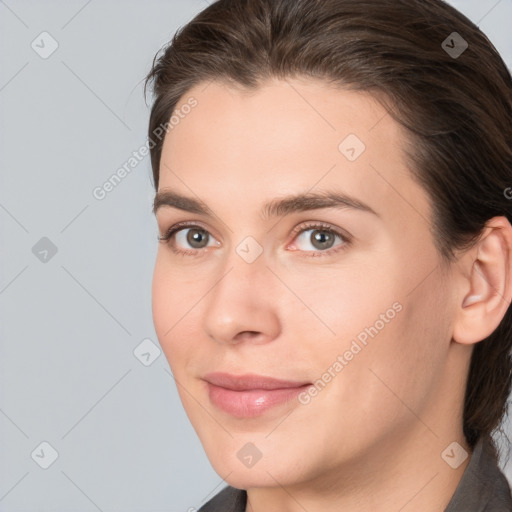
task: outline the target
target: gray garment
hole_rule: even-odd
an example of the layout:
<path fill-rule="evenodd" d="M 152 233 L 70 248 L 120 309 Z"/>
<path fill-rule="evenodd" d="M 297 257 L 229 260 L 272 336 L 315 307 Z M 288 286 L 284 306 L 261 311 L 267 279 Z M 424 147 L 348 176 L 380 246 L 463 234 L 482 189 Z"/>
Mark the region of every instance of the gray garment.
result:
<path fill-rule="evenodd" d="M 479 440 L 474 449 L 470 461 L 456 490 L 444 512 L 512 512 L 512 505 L 511 490 L 507 480 L 497 464 L 497 456 L 491 441 L 488 437 Z"/>
<path fill-rule="evenodd" d="M 476 444 L 468 464 L 452 498 L 444 512 L 512 512 L 512 501 L 511 490 L 507 480 L 498 465 L 495 450 L 489 438 L 481 438 Z M 227 486 L 203 506 L 197 512 L 245 512 L 247 497 L 246 491 Z"/>

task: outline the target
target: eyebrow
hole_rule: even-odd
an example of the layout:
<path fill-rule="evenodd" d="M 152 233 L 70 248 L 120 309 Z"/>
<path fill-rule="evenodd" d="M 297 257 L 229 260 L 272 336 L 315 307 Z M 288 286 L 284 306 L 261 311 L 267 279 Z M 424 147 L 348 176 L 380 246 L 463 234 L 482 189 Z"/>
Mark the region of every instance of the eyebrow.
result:
<path fill-rule="evenodd" d="M 350 196 L 343 193 L 332 191 L 327 191 L 323 192 L 311 192 L 287 196 L 271 200 L 264 205 L 260 213 L 261 217 L 265 220 L 275 217 L 280 217 L 294 213 L 326 208 L 351 209 L 370 213 L 379 217 L 379 215 L 368 205 Z M 162 207 L 170 207 L 182 210 L 188 212 L 208 216 L 216 216 L 212 210 L 202 201 L 192 197 L 184 196 L 170 190 L 163 190 L 156 193 L 153 205 L 153 213 L 155 214 Z"/>

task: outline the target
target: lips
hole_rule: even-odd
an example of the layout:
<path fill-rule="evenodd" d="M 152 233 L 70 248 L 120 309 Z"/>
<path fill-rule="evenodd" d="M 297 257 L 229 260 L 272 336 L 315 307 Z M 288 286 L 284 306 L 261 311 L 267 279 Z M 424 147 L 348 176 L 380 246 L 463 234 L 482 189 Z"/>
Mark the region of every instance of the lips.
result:
<path fill-rule="evenodd" d="M 212 404 L 223 411 L 238 418 L 248 418 L 257 416 L 272 408 L 291 402 L 302 391 L 312 384 L 309 382 L 289 381 L 253 374 L 235 375 L 217 372 L 205 375 L 203 379 L 207 382 L 209 398 Z M 299 404 L 297 400 L 295 405 Z"/>

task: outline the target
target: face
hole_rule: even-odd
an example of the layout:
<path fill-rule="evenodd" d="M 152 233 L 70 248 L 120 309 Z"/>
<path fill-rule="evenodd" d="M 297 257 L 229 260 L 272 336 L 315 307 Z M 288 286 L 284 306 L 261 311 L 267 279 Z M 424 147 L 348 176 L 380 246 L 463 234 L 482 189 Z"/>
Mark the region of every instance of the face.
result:
<path fill-rule="evenodd" d="M 353 467 L 385 448 L 400 446 L 404 439 L 429 435 L 419 417 L 438 425 L 437 404 L 446 376 L 453 308 L 446 292 L 453 277 L 441 265 L 430 230 L 431 209 L 425 191 L 413 181 L 405 156 L 406 135 L 371 94 L 335 89 L 315 80 L 270 81 L 251 93 L 219 83 L 202 84 L 187 92 L 177 108 L 194 98 L 198 104 L 166 134 L 161 158 L 159 190 L 162 200 L 156 214 L 160 235 L 175 230 L 168 240 L 159 243 L 153 281 L 153 317 L 156 331 L 176 381 L 181 400 L 215 470 L 235 487 L 244 488 L 321 482 L 325 486 L 338 469 Z M 178 194 L 194 201 L 177 200 Z"/>

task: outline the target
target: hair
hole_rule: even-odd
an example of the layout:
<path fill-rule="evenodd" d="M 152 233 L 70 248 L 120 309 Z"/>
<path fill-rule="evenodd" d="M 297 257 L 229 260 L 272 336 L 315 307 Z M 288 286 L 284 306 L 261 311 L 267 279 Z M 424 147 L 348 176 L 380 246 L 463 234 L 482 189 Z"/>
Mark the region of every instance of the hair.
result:
<path fill-rule="evenodd" d="M 156 54 L 144 88 L 151 84 L 155 98 L 150 115 L 148 134 L 150 139 L 160 125 L 166 126 L 181 98 L 195 85 L 214 80 L 255 90 L 268 79 L 311 78 L 345 89 L 372 93 L 404 129 L 408 139 L 404 149 L 412 176 L 426 191 L 432 206 L 432 234 L 443 263 L 454 261 L 456 251 L 469 248 L 478 240 L 488 220 L 495 216 L 504 216 L 512 222 L 511 201 L 506 191 L 512 184 L 512 77 L 495 47 L 476 25 L 455 9 L 440 0 L 217 0 L 177 31 L 172 40 Z M 468 374 L 463 409 L 463 432 L 472 449 L 481 436 L 504 431 L 499 427 L 506 415 L 512 380 L 512 310 L 510 306 L 498 327 L 488 338 L 474 345 Z M 159 139 L 150 150 L 154 187 L 158 190 L 160 162 L 163 140 Z M 459 55 L 449 51 L 461 37 L 468 43 L 467 49 Z"/>

